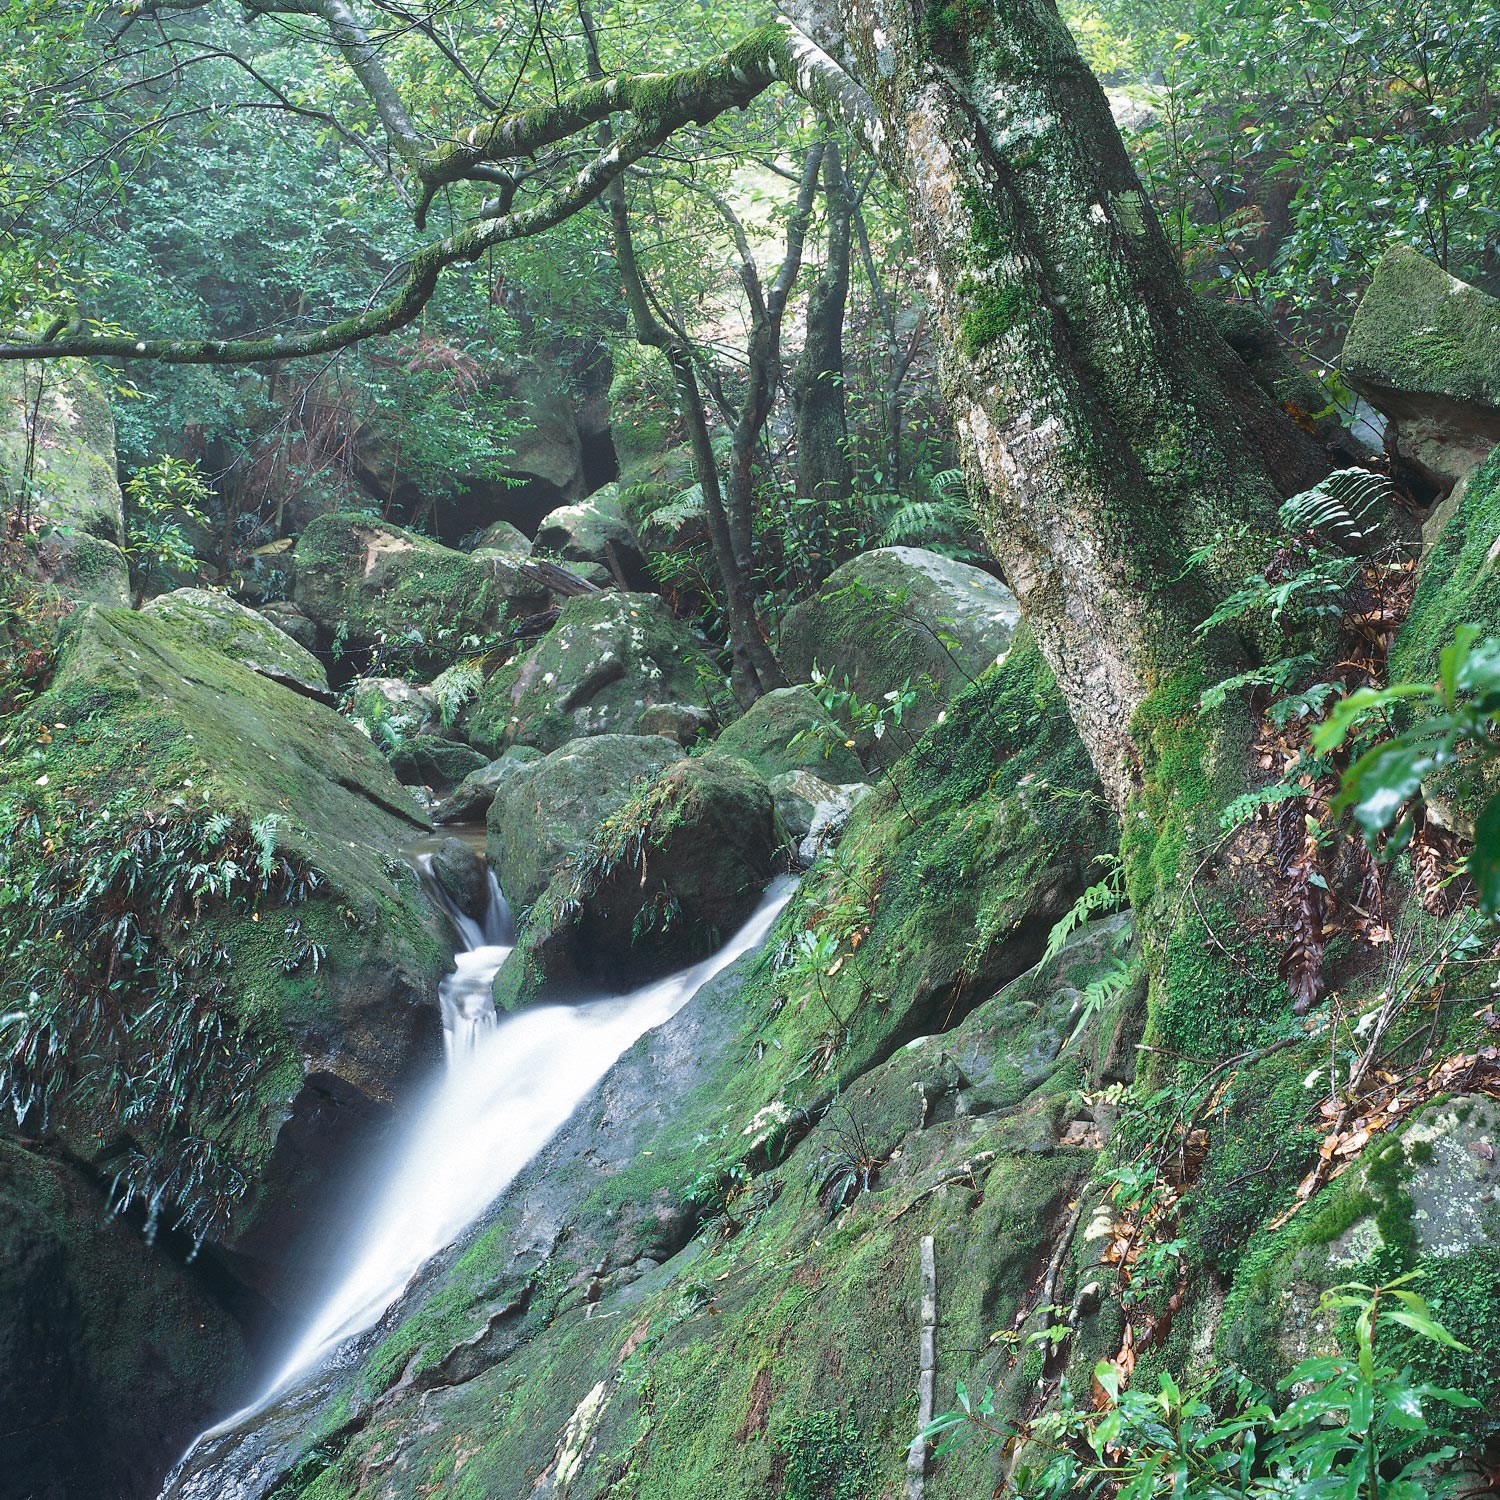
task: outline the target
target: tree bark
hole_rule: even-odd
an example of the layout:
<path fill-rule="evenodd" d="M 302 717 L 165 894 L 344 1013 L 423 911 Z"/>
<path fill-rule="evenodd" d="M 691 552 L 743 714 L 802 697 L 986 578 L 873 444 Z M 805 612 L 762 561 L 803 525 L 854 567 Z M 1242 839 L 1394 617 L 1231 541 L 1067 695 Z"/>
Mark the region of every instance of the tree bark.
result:
<path fill-rule="evenodd" d="M 795 381 L 798 479 L 801 496 L 832 504 L 846 500 L 854 484 L 845 404 L 843 335 L 849 286 L 854 202 L 837 144 L 830 142 L 824 152 L 823 173 L 827 220 L 825 265 L 809 293 L 804 343 Z"/>
<path fill-rule="evenodd" d="M 1245 648 L 1222 634 L 1200 646 L 1193 632 L 1229 583 L 1210 563 L 1188 568 L 1188 557 L 1218 531 L 1239 522 L 1268 526 L 1280 497 L 1315 480 L 1327 466 L 1315 446 L 1268 402 L 1199 312 L 1130 165 L 1104 96 L 1056 12 L 1042 0 L 1014 5 L 931 4 L 921 13 L 893 0 L 813 0 L 792 10 L 798 27 L 842 65 L 874 101 L 880 162 L 905 193 L 916 248 L 932 294 L 942 380 L 985 533 L 1061 684 L 1076 723 L 1119 811 L 1140 791 L 1150 748 L 1137 716 L 1150 694 L 1174 673 L 1226 669 Z"/>
<path fill-rule="evenodd" d="M 786 681 L 762 631 L 750 573 L 741 563 L 730 515 L 725 505 L 702 396 L 690 351 L 653 311 L 637 259 L 623 182 L 615 181 L 607 192 L 616 257 L 638 343 L 661 350 L 671 367 L 692 450 L 694 474 L 702 492 L 709 523 L 711 547 L 725 593 L 725 615 L 733 663 L 732 678 L 735 694 L 746 705 Z"/>

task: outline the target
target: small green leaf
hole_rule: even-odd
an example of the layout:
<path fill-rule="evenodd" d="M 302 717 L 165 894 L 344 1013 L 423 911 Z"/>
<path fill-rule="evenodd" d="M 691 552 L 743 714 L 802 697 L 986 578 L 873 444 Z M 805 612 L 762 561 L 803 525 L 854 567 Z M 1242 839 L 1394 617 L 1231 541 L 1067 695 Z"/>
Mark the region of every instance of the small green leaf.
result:
<path fill-rule="evenodd" d="M 1468 860 L 1468 867 L 1477 889 L 1480 908 L 1487 916 L 1500 912 L 1500 797 L 1494 797 L 1486 804 L 1475 824 L 1474 845 Z"/>

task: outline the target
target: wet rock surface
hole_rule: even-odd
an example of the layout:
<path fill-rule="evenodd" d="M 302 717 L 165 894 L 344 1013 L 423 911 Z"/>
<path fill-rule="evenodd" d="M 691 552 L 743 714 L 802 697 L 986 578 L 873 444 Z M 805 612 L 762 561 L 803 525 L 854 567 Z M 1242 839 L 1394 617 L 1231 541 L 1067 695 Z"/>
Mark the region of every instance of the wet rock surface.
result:
<path fill-rule="evenodd" d="M 643 718 L 654 710 L 684 707 L 696 723 L 705 721 L 722 680 L 687 629 L 673 619 L 664 601 L 655 595 L 604 591 L 567 600 L 552 631 L 517 661 L 490 676 L 466 718 L 465 729 L 471 744 L 494 756 L 515 743 L 551 752 L 576 737 L 641 733 Z"/>
<path fill-rule="evenodd" d="M 1406 246 L 1397 244 L 1387 251 L 1359 306 L 1343 350 L 1341 365 L 1354 388 L 1393 422 L 1387 439 L 1402 459 L 1437 488 L 1445 490 L 1483 458 L 1500 437 L 1500 301 L 1454 277 Z"/>

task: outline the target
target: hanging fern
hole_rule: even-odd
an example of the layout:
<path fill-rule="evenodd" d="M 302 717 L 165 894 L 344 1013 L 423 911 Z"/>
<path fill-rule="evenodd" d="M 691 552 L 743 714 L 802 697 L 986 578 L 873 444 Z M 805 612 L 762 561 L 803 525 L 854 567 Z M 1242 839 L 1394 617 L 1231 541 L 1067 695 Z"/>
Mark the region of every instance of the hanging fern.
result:
<path fill-rule="evenodd" d="M 976 518 L 970 507 L 960 471 L 950 469 L 934 477 L 929 498 L 914 498 L 893 494 L 871 496 L 870 501 L 879 530 L 878 544 L 882 546 L 920 546 L 958 558 L 974 556 L 971 541 L 977 530 Z"/>
<path fill-rule="evenodd" d="M 1281 523 L 1291 532 L 1319 532 L 1345 549 L 1358 552 L 1365 550 L 1382 509 L 1396 492 L 1391 480 L 1385 476 L 1357 467 L 1336 470 L 1317 485 L 1285 501 L 1280 510 Z"/>

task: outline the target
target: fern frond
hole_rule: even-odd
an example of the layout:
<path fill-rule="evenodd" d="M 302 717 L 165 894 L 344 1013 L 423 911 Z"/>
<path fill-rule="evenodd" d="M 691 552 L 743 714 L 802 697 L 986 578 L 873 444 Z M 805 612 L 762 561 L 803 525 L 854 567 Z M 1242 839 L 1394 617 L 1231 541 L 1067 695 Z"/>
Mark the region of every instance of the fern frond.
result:
<path fill-rule="evenodd" d="M 1336 470 L 1317 485 L 1285 501 L 1280 510 L 1281 523 L 1291 532 L 1320 532 L 1347 550 L 1359 551 L 1364 549 L 1378 520 L 1378 513 L 1396 492 L 1390 478 L 1356 467 Z"/>

